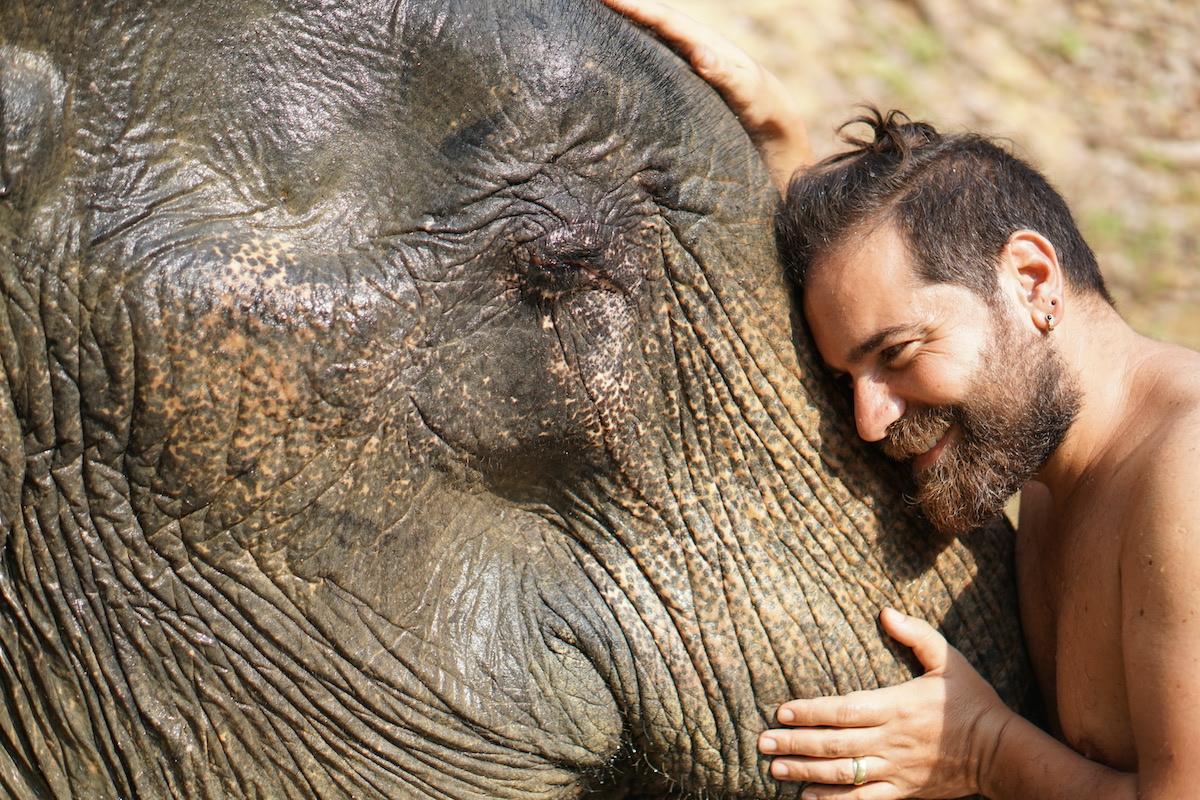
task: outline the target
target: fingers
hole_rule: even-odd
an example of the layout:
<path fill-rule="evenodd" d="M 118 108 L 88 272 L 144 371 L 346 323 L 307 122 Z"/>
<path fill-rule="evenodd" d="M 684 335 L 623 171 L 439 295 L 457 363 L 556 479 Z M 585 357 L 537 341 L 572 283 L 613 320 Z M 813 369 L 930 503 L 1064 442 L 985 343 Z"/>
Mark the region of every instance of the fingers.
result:
<path fill-rule="evenodd" d="M 805 788 L 801 796 L 805 800 L 899 800 L 905 796 L 891 784 L 885 781 L 867 783 L 857 787 L 850 785 L 811 785 Z"/>
<path fill-rule="evenodd" d="M 777 729 L 764 732 L 759 739 L 759 748 L 762 753 L 772 755 L 797 755 L 824 759 L 857 757 L 865 753 L 878 751 L 876 729 L 862 729 L 799 728 L 795 729 Z"/>
<path fill-rule="evenodd" d="M 756 69 L 758 65 L 749 55 L 717 33 L 683 13 L 651 0 L 601 0 L 610 8 L 651 29 L 656 35 L 686 58 L 700 75 L 720 88 L 730 85 L 736 74 Z"/>
<path fill-rule="evenodd" d="M 647 27 L 688 62 L 697 74 L 715 88 L 736 115 L 760 151 L 776 185 L 784 192 L 794 170 L 813 161 L 803 117 L 783 83 L 745 52 L 721 35 L 684 14 L 653 0 L 601 0 L 610 8 Z"/>
<path fill-rule="evenodd" d="M 685 14 L 653 0 L 600 0 L 606 5 L 636 22 L 650 28 L 662 39 L 674 45 L 686 47 L 713 38 L 714 34 L 702 25 Z"/>
<path fill-rule="evenodd" d="M 885 609 L 881 615 L 881 621 L 885 631 L 897 641 L 911 648 L 918 659 L 927 671 L 939 671 L 945 669 L 950 657 L 950 647 L 946 640 L 926 622 L 903 614 L 893 609 Z"/>
<path fill-rule="evenodd" d="M 823 726 L 843 728 L 870 727 L 881 725 L 893 715 L 894 711 L 886 690 L 856 692 L 843 696 L 835 696 L 791 701 L 780 706 L 777 712 L 777 720 L 784 725 L 809 726 Z"/>
<path fill-rule="evenodd" d="M 682 13 L 652 0 L 600 0 L 606 5 L 636 22 L 650 28 L 661 38 L 671 44 L 679 46 L 688 46 L 712 35 L 699 23 Z"/>
<path fill-rule="evenodd" d="M 841 758 L 827 759 L 796 757 L 780 757 L 773 760 L 771 767 L 771 775 L 778 780 L 793 782 L 804 782 L 833 785 L 854 785 L 855 777 L 855 758 Z M 864 769 L 867 780 L 876 781 L 886 778 L 889 772 L 887 762 L 879 758 L 871 756 L 857 758 Z"/>

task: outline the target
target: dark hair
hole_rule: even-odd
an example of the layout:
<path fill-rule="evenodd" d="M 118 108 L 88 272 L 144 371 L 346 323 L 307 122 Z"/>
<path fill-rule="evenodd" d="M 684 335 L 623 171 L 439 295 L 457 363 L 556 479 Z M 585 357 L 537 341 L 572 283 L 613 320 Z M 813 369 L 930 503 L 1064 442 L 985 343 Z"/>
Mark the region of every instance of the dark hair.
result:
<path fill-rule="evenodd" d="M 863 225 L 876 221 L 893 221 L 906 242 L 918 273 L 928 281 L 963 284 L 990 301 L 997 290 L 997 258 L 1013 232 L 1022 229 L 1036 230 L 1052 243 L 1070 287 L 1097 294 L 1112 303 L 1093 253 L 1081 235 L 1064 200 L 1039 172 L 983 136 L 970 133 L 944 136 L 927 123 L 914 121 L 895 109 L 885 116 L 872 106 L 838 130 L 861 123 L 871 126 L 873 138 L 842 137 L 853 149 L 837 154 L 794 176 L 775 223 L 779 250 L 789 275 L 801 286 L 814 259 Z"/>

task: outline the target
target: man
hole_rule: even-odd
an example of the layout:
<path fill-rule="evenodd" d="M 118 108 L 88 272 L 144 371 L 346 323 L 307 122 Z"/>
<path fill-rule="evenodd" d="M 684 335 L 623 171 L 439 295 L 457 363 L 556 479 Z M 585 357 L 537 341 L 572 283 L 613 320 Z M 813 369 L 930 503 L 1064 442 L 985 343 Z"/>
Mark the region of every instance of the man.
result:
<path fill-rule="evenodd" d="M 882 615 L 884 631 L 915 651 L 927 673 L 900 687 L 784 704 L 777 715 L 788 728 L 766 732 L 759 741 L 779 779 L 809 782 L 804 798 L 948 798 L 980 793 L 993 798 L 1162 800 L 1195 796 L 1200 776 L 1200 605 L 1200 354 L 1140 337 L 1113 310 L 1097 265 L 1060 197 L 1035 170 L 978 135 L 943 136 L 927 125 L 877 113 L 861 118 L 872 134 L 791 180 L 779 219 L 781 254 L 802 289 L 804 312 L 823 360 L 851 386 L 858 432 L 895 458 L 911 461 L 920 504 L 935 526 L 949 534 L 964 532 L 996 514 L 1013 491 L 1023 489 L 1017 547 L 1020 601 L 1028 645 L 1059 741 L 1008 710 L 972 668 L 928 624 L 889 610 Z M 673 43 L 738 109 L 776 176 L 790 175 L 806 146 L 780 85 L 736 49 L 679 15 L 653 3 L 607 0 Z"/>

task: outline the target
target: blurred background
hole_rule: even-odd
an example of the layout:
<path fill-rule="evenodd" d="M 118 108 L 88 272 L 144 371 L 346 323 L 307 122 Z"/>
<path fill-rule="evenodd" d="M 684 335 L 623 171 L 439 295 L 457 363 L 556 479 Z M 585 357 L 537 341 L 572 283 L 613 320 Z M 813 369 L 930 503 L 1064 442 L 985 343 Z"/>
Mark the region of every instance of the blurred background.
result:
<path fill-rule="evenodd" d="M 897 107 L 946 131 L 971 129 L 1009 140 L 1016 152 L 1037 166 L 1066 197 L 1097 256 L 1123 316 L 1146 335 L 1200 348 L 1200 0 L 666 0 L 731 38 L 782 78 L 805 110 L 816 155 L 821 157 L 838 149 L 834 128 L 857 113 L 854 104 L 869 101 L 884 110 Z"/>

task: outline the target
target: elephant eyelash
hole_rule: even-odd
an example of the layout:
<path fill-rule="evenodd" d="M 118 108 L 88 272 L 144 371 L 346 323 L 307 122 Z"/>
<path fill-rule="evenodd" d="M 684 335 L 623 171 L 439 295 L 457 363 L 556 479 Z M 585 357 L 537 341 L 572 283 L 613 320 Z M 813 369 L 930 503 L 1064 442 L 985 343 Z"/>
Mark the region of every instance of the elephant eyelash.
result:
<path fill-rule="evenodd" d="M 592 226 L 579 226 L 575 228 L 561 229 L 521 247 L 515 253 L 519 266 L 519 280 L 524 289 L 539 299 L 553 301 L 577 292 L 596 289 L 627 295 L 628 291 L 615 277 L 611 268 L 605 238 Z"/>
<path fill-rule="evenodd" d="M 550 258 L 532 257 L 528 259 L 524 282 L 528 288 L 546 299 L 555 299 L 578 291 L 596 288 L 625 293 L 616 283 L 606 276 L 607 269 L 602 257 L 594 254 L 577 254 Z"/>

